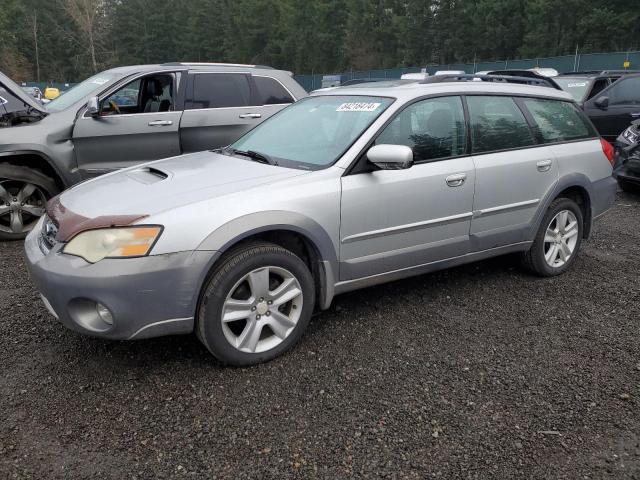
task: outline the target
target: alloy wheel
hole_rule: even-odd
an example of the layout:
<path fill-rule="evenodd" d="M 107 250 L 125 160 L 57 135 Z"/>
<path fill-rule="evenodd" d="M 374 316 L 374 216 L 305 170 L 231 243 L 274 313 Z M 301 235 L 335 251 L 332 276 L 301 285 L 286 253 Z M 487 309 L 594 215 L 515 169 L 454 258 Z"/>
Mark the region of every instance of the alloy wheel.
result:
<path fill-rule="evenodd" d="M 47 197 L 44 191 L 35 184 L 16 180 L 0 180 L 0 231 L 12 234 L 20 234 L 28 232 L 33 228 L 39 219 L 45 212 L 45 208 Z"/>
<path fill-rule="evenodd" d="M 303 303 L 303 293 L 299 282 L 292 273 L 282 267 L 269 266 L 255 269 L 245 275 L 233 286 L 224 303 L 221 319 L 224 335 L 228 342 L 237 349 L 249 353 L 259 353 L 275 348 L 291 334 L 300 319 Z"/>
<path fill-rule="evenodd" d="M 552 219 L 546 230 L 544 240 L 544 254 L 546 263 L 553 268 L 559 268 L 566 264 L 574 254 L 578 240 L 579 230 L 579 224 L 576 216 L 571 210 L 562 210 Z"/>

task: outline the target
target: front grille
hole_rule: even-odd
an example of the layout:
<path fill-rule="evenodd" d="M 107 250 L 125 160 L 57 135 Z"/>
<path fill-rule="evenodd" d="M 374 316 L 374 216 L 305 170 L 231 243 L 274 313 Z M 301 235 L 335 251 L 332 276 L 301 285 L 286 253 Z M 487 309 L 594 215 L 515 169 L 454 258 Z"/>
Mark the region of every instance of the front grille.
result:
<path fill-rule="evenodd" d="M 41 231 L 39 237 L 39 243 L 43 253 L 48 254 L 51 249 L 55 246 L 57 242 L 56 238 L 58 231 L 58 227 L 51 218 L 45 215 Z"/>

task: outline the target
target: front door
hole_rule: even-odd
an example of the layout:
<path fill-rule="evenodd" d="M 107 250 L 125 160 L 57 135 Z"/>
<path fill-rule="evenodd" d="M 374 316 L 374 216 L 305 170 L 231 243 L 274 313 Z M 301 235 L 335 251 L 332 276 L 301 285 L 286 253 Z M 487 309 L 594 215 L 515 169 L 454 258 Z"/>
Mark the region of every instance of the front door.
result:
<path fill-rule="evenodd" d="M 400 112 L 376 139 L 375 144 L 397 144 L 410 146 L 414 152 L 414 166 L 405 170 L 377 170 L 351 174 L 342 178 L 341 226 L 340 235 L 340 280 L 348 280 L 408 268 L 466 254 L 469 250 L 469 232 L 473 201 L 475 174 L 472 158 L 466 155 L 466 130 L 461 98 L 453 96 L 423 100 L 410 105 Z"/>
<path fill-rule="evenodd" d="M 584 110 L 592 121 L 601 135 L 610 142 L 614 142 L 619 135 L 630 125 L 633 120 L 640 118 L 640 76 L 630 76 L 622 78 L 609 87 L 585 103 Z M 599 107 L 595 104 L 598 98 L 608 97 L 608 105 Z"/>
<path fill-rule="evenodd" d="M 85 113 L 79 117 L 74 127 L 73 141 L 79 168 L 89 174 L 99 174 L 111 170 L 180 154 L 179 129 L 182 112 L 176 111 L 175 102 L 176 92 L 175 75 L 170 73 L 162 73 L 139 78 L 100 99 L 100 114 L 94 118 Z"/>

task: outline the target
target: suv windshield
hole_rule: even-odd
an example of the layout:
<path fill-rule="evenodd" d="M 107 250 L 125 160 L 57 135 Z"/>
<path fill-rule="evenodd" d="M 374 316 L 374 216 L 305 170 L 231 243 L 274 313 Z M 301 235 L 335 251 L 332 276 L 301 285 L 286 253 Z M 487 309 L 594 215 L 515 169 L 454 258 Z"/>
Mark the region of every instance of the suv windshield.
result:
<path fill-rule="evenodd" d="M 280 165 L 300 168 L 319 169 L 333 164 L 386 109 L 394 100 L 389 98 L 365 96 L 317 96 L 304 99 L 283 110 L 275 116 L 261 124 L 231 145 L 232 149 L 247 152 L 257 152 L 272 159 Z"/>
<path fill-rule="evenodd" d="M 584 100 L 592 80 L 587 78 L 573 77 L 554 77 L 553 80 L 565 91 L 571 94 L 576 101 L 580 102 Z"/>
<path fill-rule="evenodd" d="M 81 82 L 65 92 L 57 98 L 46 105 L 46 109 L 53 112 L 61 111 L 69 107 L 79 101 L 89 96 L 104 85 L 113 81 L 114 79 L 121 78 L 124 74 L 111 72 L 102 72 Z"/>

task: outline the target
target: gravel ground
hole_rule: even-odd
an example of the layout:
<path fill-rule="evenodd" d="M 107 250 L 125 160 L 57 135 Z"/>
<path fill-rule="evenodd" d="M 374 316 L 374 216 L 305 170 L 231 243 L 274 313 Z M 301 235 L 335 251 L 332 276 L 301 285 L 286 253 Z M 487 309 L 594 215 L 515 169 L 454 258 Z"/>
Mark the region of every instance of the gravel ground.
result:
<path fill-rule="evenodd" d="M 175 337 L 127 343 L 97 340 L 68 331 L 47 315 L 25 272 L 20 243 L 0 245 L 0 478 L 234 478 L 528 478 L 579 479 L 640 478 L 640 197 L 620 194 L 615 209 L 597 223 L 573 270 L 558 279 L 537 279 L 522 272 L 510 256 L 347 294 L 336 299 L 332 309 L 315 317 L 305 337 L 292 352 L 268 364 L 248 369 L 220 368 L 193 336 Z"/>

